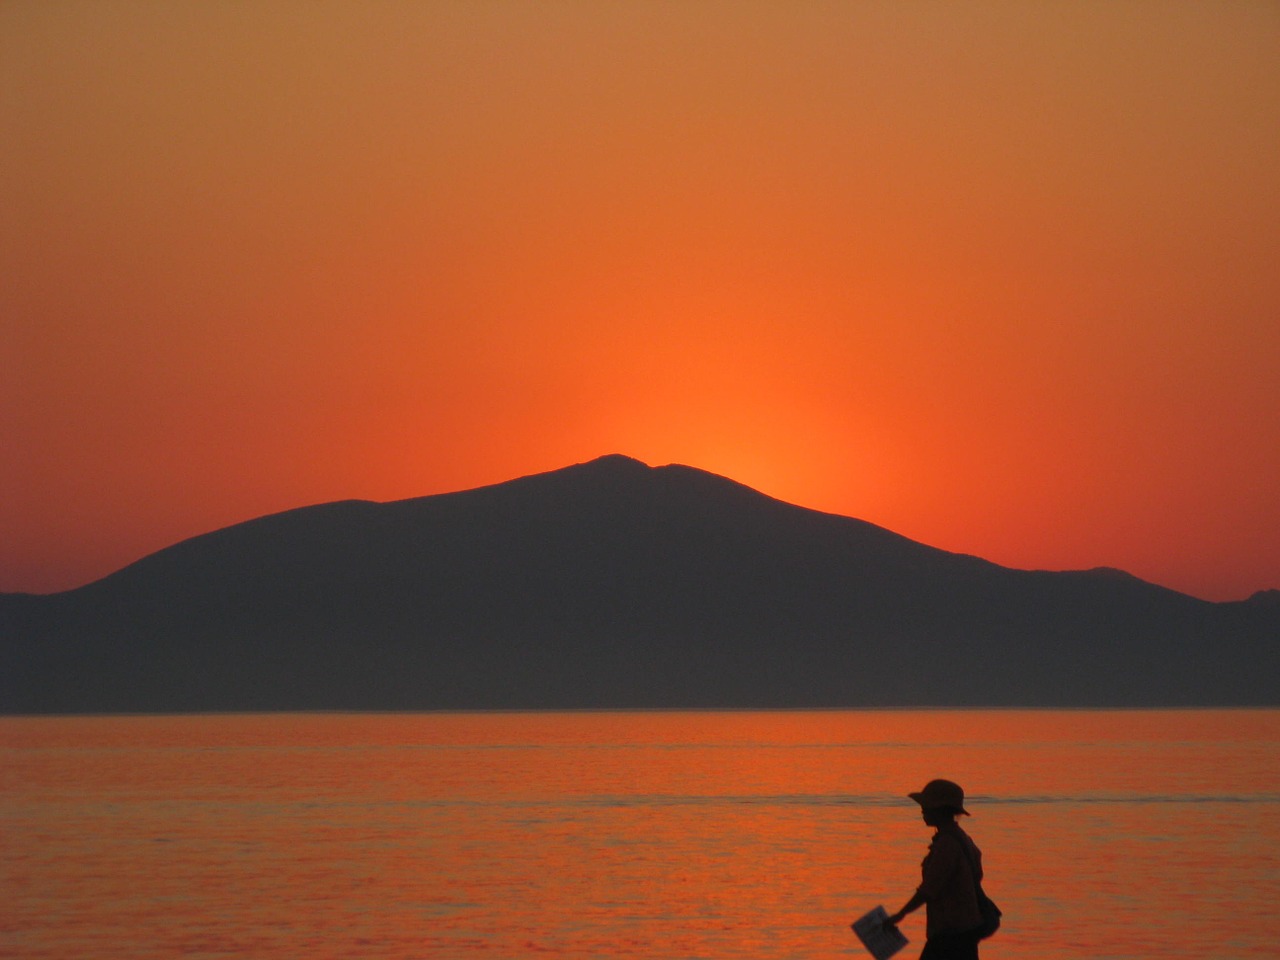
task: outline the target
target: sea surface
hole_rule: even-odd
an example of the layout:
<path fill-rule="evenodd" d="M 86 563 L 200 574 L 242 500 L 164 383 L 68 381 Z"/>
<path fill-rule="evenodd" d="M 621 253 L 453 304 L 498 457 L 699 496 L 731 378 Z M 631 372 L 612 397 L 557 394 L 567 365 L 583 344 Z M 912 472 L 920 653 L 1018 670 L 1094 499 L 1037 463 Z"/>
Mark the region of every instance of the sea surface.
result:
<path fill-rule="evenodd" d="M 1141 712 L 971 711 L 316 714 L 0 719 L 0 956 L 8 958 L 467 958 L 471 957 L 826 958 L 866 956 L 847 924 L 876 903 L 897 910 L 913 891 L 930 834 L 906 794 L 937 775 L 960 781 L 970 797 L 967 828 L 983 851 L 988 893 L 1005 909 L 1005 927 L 982 947 L 985 958 L 1268 958 L 1280 956 L 1280 710 Z M 903 923 L 913 958 L 924 942 L 922 910 Z"/>

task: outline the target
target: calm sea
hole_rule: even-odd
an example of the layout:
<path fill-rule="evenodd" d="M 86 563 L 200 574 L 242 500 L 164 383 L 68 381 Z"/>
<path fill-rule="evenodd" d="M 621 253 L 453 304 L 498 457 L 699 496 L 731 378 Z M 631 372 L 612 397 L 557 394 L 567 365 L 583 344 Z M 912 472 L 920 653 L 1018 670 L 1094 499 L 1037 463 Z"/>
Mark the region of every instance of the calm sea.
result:
<path fill-rule="evenodd" d="M 0 719 L 0 956 L 22 958 L 455 958 L 472 957 L 823 958 L 864 956 L 847 925 L 878 902 L 894 910 L 912 893 L 930 832 L 905 794 L 937 775 L 959 780 L 972 798 L 967 828 L 984 851 L 988 891 L 1006 911 L 1006 926 L 982 951 L 992 958 L 1276 958 L 1280 949 L 1280 711 L 1086 712 L 871 711 L 253 715 Z M 912 957 L 923 943 L 923 910 L 904 923 Z"/>

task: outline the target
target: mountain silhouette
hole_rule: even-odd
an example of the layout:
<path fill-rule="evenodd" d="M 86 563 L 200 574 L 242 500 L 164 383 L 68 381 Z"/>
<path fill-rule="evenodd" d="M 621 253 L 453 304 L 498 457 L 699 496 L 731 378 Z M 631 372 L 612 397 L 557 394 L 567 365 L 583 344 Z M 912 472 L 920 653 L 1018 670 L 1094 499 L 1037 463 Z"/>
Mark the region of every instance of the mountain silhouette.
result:
<path fill-rule="evenodd" d="M 789 505 L 722 477 L 684 466 L 657 467 L 616 455 L 475 490 L 388 503 L 346 501 L 288 511 L 185 540 L 82 588 L 48 596 L 0 595 L 0 713 L 250 710 L 667 707 L 1052 706 L 1274 705 L 1280 702 L 1280 606 L 1269 593 L 1240 603 L 1208 603 L 1109 569 L 1074 572 L 1023 571 L 928 547 L 866 522 Z"/>

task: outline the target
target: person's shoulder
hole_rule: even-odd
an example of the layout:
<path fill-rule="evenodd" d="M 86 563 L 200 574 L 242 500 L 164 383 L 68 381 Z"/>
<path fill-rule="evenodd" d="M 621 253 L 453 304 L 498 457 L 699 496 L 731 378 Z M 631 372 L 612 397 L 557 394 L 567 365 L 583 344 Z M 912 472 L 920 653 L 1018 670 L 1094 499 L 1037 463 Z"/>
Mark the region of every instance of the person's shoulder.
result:
<path fill-rule="evenodd" d="M 938 830 L 934 835 L 930 845 L 931 850 L 954 849 L 958 850 L 962 848 L 967 838 L 962 832 L 949 830 Z"/>
<path fill-rule="evenodd" d="M 956 830 L 951 835 L 952 839 L 957 850 L 968 857 L 977 858 L 981 858 L 981 853 L 980 849 L 967 832 L 957 826 Z"/>

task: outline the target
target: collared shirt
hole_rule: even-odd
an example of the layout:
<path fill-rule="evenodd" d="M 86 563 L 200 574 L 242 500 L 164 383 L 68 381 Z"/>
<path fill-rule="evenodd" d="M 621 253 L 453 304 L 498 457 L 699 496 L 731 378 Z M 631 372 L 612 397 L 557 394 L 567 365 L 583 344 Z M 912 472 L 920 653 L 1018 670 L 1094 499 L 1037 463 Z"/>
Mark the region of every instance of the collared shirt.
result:
<path fill-rule="evenodd" d="M 922 864 L 922 881 L 918 889 L 927 906 L 927 936 L 964 932 L 978 927 L 982 921 L 977 901 L 976 884 L 982 877 L 981 852 L 958 824 L 949 823 L 937 830 Z"/>

